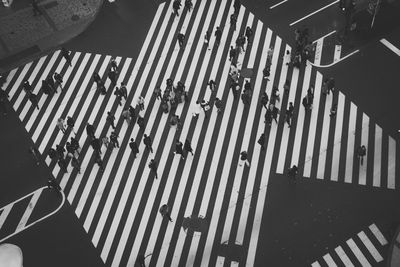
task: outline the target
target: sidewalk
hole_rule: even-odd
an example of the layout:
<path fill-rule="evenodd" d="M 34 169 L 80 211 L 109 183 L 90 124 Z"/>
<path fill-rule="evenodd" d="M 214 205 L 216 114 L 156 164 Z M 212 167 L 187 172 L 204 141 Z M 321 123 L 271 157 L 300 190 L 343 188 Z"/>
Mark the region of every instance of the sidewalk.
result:
<path fill-rule="evenodd" d="M 0 6 L 0 73 L 8 70 L 39 54 L 47 52 L 53 48 L 62 44 L 84 31 L 89 24 L 93 21 L 102 5 L 103 0 L 38 0 L 37 2 L 42 15 L 34 16 L 30 0 L 14 0 L 13 4 L 9 7 Z"/>

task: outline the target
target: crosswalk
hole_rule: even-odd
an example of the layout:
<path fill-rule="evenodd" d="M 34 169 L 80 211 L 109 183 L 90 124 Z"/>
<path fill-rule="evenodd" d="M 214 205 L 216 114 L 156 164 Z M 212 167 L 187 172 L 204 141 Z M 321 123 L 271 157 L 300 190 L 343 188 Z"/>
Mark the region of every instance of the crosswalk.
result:
<path fill-rule="evenodd" d="M 141 50 L 137 58 L 115 57 L 119 73 L 117 84 L 124 82 L 128 90 L 127 100 L 120 107 L 107 77 L 111 55 L 72 52 L 71 68 L 57 51 L 11 71 L 4 87 L 10 96 L 10 102 L 41 153 L 45 155 L 49 149 L 58 144 L 64 145 L 71 137 L 76 137 L 82 148 L 79 158 L 82 164 L 82 174 L 71 168 L 64 174 L 58 165 L 47 157 L 46 162 L 63 189 L 67 198 L 105 263 L 111 266 L 133 266 L 138 255 L 145 255 L 149 266 L 220 266 L 228 263 L 252 266 L 255 260 L 270 173 L 284 173 L 289 166 L 297 163 L 303 176 L 391 189 L 395 189 L 397 145 L 395 140 L 338 90 L 326 97 L 321 94 L 323 76 L 309 64 L 301 69 L 292 69 L 287 65 L 289 58 L 284 54 L 292 48 L 242 6 L 239 11 L 236 31 L 230 30 L 229 18 L 233 11 L 233 0 L 193 1 L 194 9 L 190 12 L 183 10 L 178 18 L 171 15 L 172 2 L 159 5 Z M 252 45 L 245 45 L 245 52 L 239 54 L 237 68 L 253 69 L 251 80 L 253 91 L 250 105 L 246 108 L 240 99 L 235 99 L 229 87 L 229 71 L 232 63 L 228 60 L 229 48 L 244 31 L 247 25 L 254 31 Z M 183 81 L 189 93 L 189 101 L 179 105 L 174 113 L 180 117 L 182 128 L 169 127 L 170 116 L 163 113 L 152 91 L 159 86 L 165 90 L 165 81 L 170 77 L 177 81 Z M 94 163 L 93 154 L 85 129 L 87 123 L 95 125 L 95 137 L 109 136 L 112 129 L 105 121 L 108 110 L 117 118 L 116 128 L 120 143 L 120 149 L 102 148 L 104 172 Z M 265 109 L 258 103 L 263 89 L 270 95 L 275 84 L 281 92 L 281 99 L 276 106 L 282 110 L 278 124 L 264 125 Z M 143 130 L 136 124 L 126 124 L 121 116 L 123 110 L 136 102 L 141 95 L 145 100 L 145 110 L 140 112 L 146 123 Z M 41 80 L 54 71 L 64 76 L 63 89 L 51 97 L 44 96 L 40 88 Z M 212 104 L 216 97 L 224 101 L 224 111 L 219 114 L 213 106 L 206 117 L 202 112 L 197 120 L 191 115 L 197 99 L 206 99 Z M 190 236 L 182 227 L 183 218 L 204 218 L 207 227 Z M 183 142 L 187 139 L 191 140 L 194 156 L 188 155 L 184 160 L 172 153 L 177 139 Z M 32 107 L 21 87 L 22 81 L 30 80 L 36 94 L 40 97 L 39 110 Z M 313 111 L 306 113 L 300 102 L 311 83 L 315 88 Z M 56 127 L 57 118 L 75 118 L 75 129 L 64 134 Z M 223 28 L 220 46 L 216 45 L 213 37 L 206 46 L 203 37 L 206 31 L 213 32 L 218 25 Z M 284 111 L 290 101 L 296 106 L 291 129 L 284 124 Z M 95 71 L 104 79 L 107 95 L 100 95 L 91 77 Z M 361 167 L 353 152 L 361 143 L 367 146 L 367 155 Z M 269 81 L 262 78 L 269 48 L 273 48 L 272 61 Z M 163 220 L 157 209 L 164 204 L 170 205 L 173 223 Z M 154 153 L 147 151 L 142 141 L 144 133 L 152 137 Z M 250 167 L 239 166 L 240 154 L 244 150 L 248 151 Z M 135 159 L 128 145 L 130 138 L 134 138 L 139 146 L 139 153 Z M 158 180 L 147 166 L 153 157 L 158 163 Z M 175 37 L 180 31 L 186 35 L 184 49 L 179 47 Z M 333 102 L 338 103 L 338 113 L 335 119 L 329 118 L 329 110 Z M 266 147 L 263 151 L 256 142 L 261 133 L 266 133 Z M 234 248 L 241 247 L 242 255 L 222 254 Z M 217 82 L 217 88 L 211 92 L 206 83 L 212 79 Z M 284 92 L 283 87 L 287 79 L 291 80 L 289 92 Z"/>
<path fill-rule="evenodd" d="M 385 259 L 383 257 L 387 252 L 388 244 L 387 240 L 377 226 L 374 223 L 364 230 L 359 232 L 356 236 L 350 238 L 344 243 L 338 246 L 330 253 L 324 255 L 321 260 L 314 261 L 311 265 L 313 267 L 327 266 L 331 267 L 338 266 L 347 266 L 345 267 L 360 266 L 366 267 L 373 266 L 377 266 L 376 264 L 381 262 Z"/>

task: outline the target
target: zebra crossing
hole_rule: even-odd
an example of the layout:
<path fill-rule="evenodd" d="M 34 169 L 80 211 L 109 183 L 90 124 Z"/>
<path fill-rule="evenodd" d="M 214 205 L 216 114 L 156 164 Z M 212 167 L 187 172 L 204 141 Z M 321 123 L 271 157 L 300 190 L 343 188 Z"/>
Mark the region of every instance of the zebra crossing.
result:
<path fill-rule="evenodd" d="M 321 260 L 314 261 L 311 265 L 313 267 L 320 267 L 322 263 L 324 266 L 344 266 L 348 267 L 355 266 L 364 266 L 362 267 L 374 266 L 384 260 L 383 256 L 387 253 L 388 242 L 382 233 L 374 223 L 365 230 L 361 231 L 354 237 L 350 238 L 344 243 L 338 246 L 330 253 L 324 255 Z"/>
<path fill-rule="evenodd" d="M 334 96 L 320 94 L 323 76 L 309 64 L 300 69 L 292 69 L 287 65 L 289 58 L 283 55 L 292 48 L 242 6 L 239 11 L 236 31 L 229 30 L 229 15 L 233 13 L 233 0 L 209 1 L 193 1 L 194 7 L 192 12 L 183 11 L 179 17 L 171 16 L 172 2 L 159 5 L 141 50 L 137 58 L 116 57 L 119 74 L 117 85 L 124 81 L 128 90 L 128 97 L 123 106 L 118 105 L 109 81 L 106 77 L 112 56 L 77 52 L 72 53 L 72 67 L 68 66 L 58 51 L 9 72 L 5 88 L 10 97 L 10 102 L 41 153 L 45 155 L 50 148 L 58 144 L 65 144 L 71 136 L 77 138 L 82 148 L 79 158 L 82 164 L 82 174 L 70 167 L 65 175 L 57 164 L 46 157 L 45 161 L 63 189 L 67 198 L 105 263 L 111 266 L 133 266 L 138 255 L 146 255 L 146 262 L 153 266 L 218 266 L 228 263 L 254 265 L 259 235 L 270 173 L 282 173 L 293 164 L 299 165 L 302 176 L 394 189 L 397 148 L 395 141 L 341 92 L 336 89 Z M 247 107 L 230 93 L 228 77 L 231 63 L 228 59 L 229 49 L 244 30 L 249 25 L 254 31 L 252 45 L 246 44 L 244 53 L 239 54 L 237 68 L 253 69 L 253 75 L 250 79 L 253 89 L 251 104 Z M 159 86 L 164 90 L 166 79 L 171 77 L 176 81 L 183 81 L 189 91 L 189 101 L 179 105 L 174 113 L 181 118 L 182 126 L 180 130 L 169 126 L 170 115 L 164 115 L 160 109 L 160 103 L 153 94 L 153 89 Z M 116 116 L 120 149 L 102 149 L 104 172 L 93 161 L 93 153 L 84 128 L 87 123 L 95 125 L 95 137 L 109 136 L 111 130 L 105 119 L 108 110 Z M 278 124 L 265 125 L 263 119 L 265 111 L 258 102 L 263 89 L 270 95 L 275 84 L 282 92 L 281 100 L 275 106 L 284 111 L 290 101 L 296 105 L 292 128 L 286 127 L 282 110 Z M 126 125 L 121 115 L 124 108 L 135 104 L 140 95 L 145 98 L 145 110 L 139 114 L 146 120 L 145 130 L 141 130 L 136 124 Z M 197 120 L 191 116 L 196 100 L 203 99 L 213 102 L 216 97 L 224 101 L 224 111 L 219 115 L 212 106 L 207 118 L 202 113 Z M 51 97 L 44 96 L 40 88 L 41 80 L 55 72 L 61 73 L 64 78 L 63 89 Z M 182 220 L 188 217 L 205 219 L 208 228 L 190 235 L 182 229 Z M 191 141 L 195 154 L 183 160 L 173 154 L 176 139 Z M 39 98 L 39 111 L 30 105 L 21 87 L 22 82 L 28 78 Z M 301 106 L 301 100 L 311 83 L 316 88 L 312 112 L 307 114 Z M 219 47 L 212 37 L 207 49 L 202 36 L 208 29 L 211 33 L 218 25 L 224 29 Z M 56 126 L 57 118 L 75 118 L 75 132 L 62 133 Z M 361 167 L 354 156 L 355 148 L 361 143 L 367 145 L 367 155 Z M 95 71 L 104 79 L 107 95 L 100 95 L 91 77 Z M 243 255 L 231 256 L 221 255 L 221 246 L 234 246 L 242 247 Z M 269 81 L 262 78 L 269 48 L 273 48 L 272 63 Z M 162 204 L 169 204 L 174 223 L 169 223 L 157 213 Z M 239 157 L 242 150 L 247 150 L 251 164 L 249 168 L 239 166 Z M 152 137 L 154 153 L 149 153 L 141 141 L 145 133 Z M 155 179 L 147 165 L 152 158 L 159 162 L 158 169 L 159 179 Z M 134 138 L 139 146 L 139 155 L 134 159 L 128 145 L 130 138 Z M 266 134 L 266 150 L 262 151 L 256 142 L 261 133 Z M 182 50 L 176 41 L 176 35 L 183 31 L 187 40 Z M 330 119 L 329 110 L 333 102 L 338 102 L 338 113 L 335 119 Z M 212 79 L 218 82 L 215 91 L 208 90 L 207 82 Z M 289 92 L 284 92 L 283 87 L 287 79 L 291 80 Z"/>

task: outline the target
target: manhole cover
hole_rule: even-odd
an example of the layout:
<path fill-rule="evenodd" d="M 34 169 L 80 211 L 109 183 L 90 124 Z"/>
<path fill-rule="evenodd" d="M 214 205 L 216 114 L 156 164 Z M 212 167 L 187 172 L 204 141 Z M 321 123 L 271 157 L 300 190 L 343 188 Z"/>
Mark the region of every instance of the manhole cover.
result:
<path fill-rule="evenodd" d="M 80 19 L 80 17 L 78 15 L 74 14 L 71 18 L 72 21 L 76 21 Z"/>

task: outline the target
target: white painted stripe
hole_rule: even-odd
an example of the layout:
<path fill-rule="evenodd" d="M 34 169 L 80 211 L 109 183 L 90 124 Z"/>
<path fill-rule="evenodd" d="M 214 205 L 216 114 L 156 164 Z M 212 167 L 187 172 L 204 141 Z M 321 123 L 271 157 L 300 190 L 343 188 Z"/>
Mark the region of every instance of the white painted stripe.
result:
<path fill-rule="evenodd" d="M 311 64 L 316 67 L 325 68 L 331 67 L 331 66 L 335 65 L 340 62 L 343 61 L 353 55 L 359 52 L 359 50 L 356 50 L 352 52 L 341 58 L 335 62 L 335 61 L 329 64 L 325 65 L 319 65 L 312 63 Z"/>
<path fill-rule="evenodd" d="M 366 234 L 362 231 L 359 234 L 358 232 L 358 236 L 368 250 L 371 254 L 377 263 L 383 261 L 383 258 L 375 247 L 370 240 Z"/>
<path fill-rule="evenodd" d="M 388 144 L 389 148 L 388 155 L 388 176 L 387 187 L 391 189 L 395 189 L 395 184 L 396 164 L 396 142 L 393 138 L 389 136 Z"/>
<path fill-rule="evenodd" d="M 383 246 L 388 244 L 388 242 L 381 232 L 375 224 L 371 224 L 369 227 L 369 228 L 381 245 Z"/>
<path fill-rule="evenodd" d="M 316 41 L 316 46 L 314 60 L 314 64 L 319 65 L 320 65 L 322 56 L 323 46 L 324 39 L 322 38 L 321 38 Z"/>
<path fill-rule="evenodd" d="M 247 184 L 242 207 L 242 210 L 240 214 L 240 218 L 237 232 L 236 241 L 239 244 L 243 244 L 244 240 L 245 230 L 247 225 L 248 217 L 249 212 L 252 198 L 251 197 L 253 192 L 257 168 L 250 168 Z M 264 43 L 264 46 L 260 63 L 259 69 L 262 70 L 263 65 L 266 60 L 267 52 L 265 52 L 269 47 L 272 32 L 268 28 L 266 39 Z M 282 89 L 283 93 L 283 85 L 286 79 L 288 68 L 286 64 L 288 58 L 284 56 L 284 59 L 280 75 L 278 88 Z M 258 149 L 254 149 L 251 157 L 253 166 L 258 166 L 259 162 L 260 152 L 260 146 Z M 255 136 L 259 137 L 264 131 L 263 116 L 260 116 L 260 120 L 258 124 L 257 135 Z M 290 50 L 290 46 L 286 45 L 285 51 Z M 258 86 L 257 81 L 255 87 L 256 89 Z M 275 78 L 274 76 L 269 78 Z"/>
<path fill-rule="evenodd" d="M 334 62 L 338 62 L 340 60 L 341 56 L 341 52 L 342 46 L 340 45 L 335 45 L 334 58 Z"/>
<path fill-rule="evenodd" d="M 237 168 L 235 174 L 234 182 L 230 198 L 229 205 L 225 221 L 223 233 L 221 238 L 221 242 L 224 242 L 229 239 L 230 234 L 235 212 L 235 206 L 238 199 L 238 193 L 240 189 L 241 182 L 243 174 L 244 168 Z M 257 76 L 252 97 L 244 134 L 242 140 L 243 140 L 240 151 L 247 151 L 249 146 L 250 136 L 252 130 L 252 126 L 254 122 L 254 118 L 258 104 L 261 84 L 263 78 L 259 71 Z M 254 64 L 256 54 L 260 40 L 262 24 L 259 20 L 258 22 L 256 33 L 254 39 L 254 44 L 252 48 L 249 60 L 249 64 L 248 68 L 252 69 Z M 279 52 L 281 43 L 281 39 L 277 38 L 275 43 L 274 52 L 276 54 L 275 58 L 279 57 Z M 265 53 L 269 50 L 265 43 L 263 48 L 266 49 Z M 252 180 L 256 177 L 250 177 L 249 175 L 248 180 Z M 251 79 L 244 79 L 249 81 Z M 260 62 L 261 65 L 263 62 Z"/>
<path fill-rule="evenodd" d="M 321 267 L 321 266 L 318 261 L 316 261 L 310 265 L 313 267 Z"/>
<path fill-rule="evenodd" d="M 31 74 L 27 80 L 29 80 L 32 86 L 33 81 L 36 77 L 44 62 L 47 56 L 44 56 L 39 59 L 39 60 Z M 26 95 L 25 93 L 20 93 L 20 94 L 15 102 L 13 106 L 14 110 L 17 110 L 19 107 L 23 99 Z M 26 104 L 26 106 L 30 106 L 30 101 L 28 100 L 29 103 Z M 33 92 L 36 93 L 38 92 Z M 33 89 L 35 89 L 34 87 Z"/>
<path fill-rule="evenodd" d="M 339 246 L 335 248 L 335 250 L 337 254 L 343 263 L 346 267 L 354 267 L 354 266 L 344 251 L 341 246 Z"/>
<path fill-rule="evenodd" d="M 337 0 L 333 2 L 309 14 L 291 23 L 288 25 L 292 26 L 297 23 L 317 13 L 335 4 L 339 2 L 339 0 Z"/>
<path fill-rule="evenodd" d="M 276 5 L 275 3 L 274 5 L 269 7 L 269 9 L 272 9 L 288 1 L 289 0 L 284 0 L 280 2 L 279 1 Z"/>
<path fill-rule="evenodd" d="M 350 239 L 346 241 L 347 244 L 363 267 L 372 267 L 371 265 L 365 257 L 354 241 L 353 239 Z"/>
<path fill-rule="evenodd" d="M 197 166 L 190 193 L 191 196 L 196 196 L 204 167 L 206 161 L 205 161 L 210 145 L 213 129 L 215 126 L 217 116 L 215 112 L 213 112 L 210 117 L 208 126 L 204 140 L 203 147 L 199 158 L 200 160 Z M 222 148 L 222 139 L 225 133 L 228 121 L 227 117 L 232 107 L 233 101 L 229 96 L 225 106 L 219 134 L 213 156 L 213 160 L 218 159 Z M 186 236 L 187 235 L 180 230 L 175 249 L 172 253 L 174 254 L 172 261 L 171 266 L 176 266 L 176 264 L 179 260 L 183 246 Z M 186 217 L 191 216 L 196 197 L 190 197 L 187 202 L 184 215 Z M 224 81 L 226 81 L 228 76 L 230 65 L 229 61 L 225 60 L 224 70 L 221 77 L 221 84 L 225 84 Z M 213 182 L 214 177 L 210 174 L 208 179 L 210 179 L 207 183 L 203 198 L 203 203 L 208 199 L 207 194 L 211 194 L 208 191 Z M 158 263 L 162 266 L 163 265 L 167 254 L 167 250 L 163 250 L 160 254 Z M 244 9 L 240 8 L 237 22 L 238 26 L 242 24 L 244 13 Z M 197 81 L 200 87 L 203 80 L 205 68 L 202 68 L 200 77 Z M 224 30 L 221 43 L 227 42 L 227 31 Z M 238 31 L 235 31 L 230 42 L 234 43 L 238 35 Z M 216 164 L 213 164 L 209 173 L 215 175 Z M 218 87 L 217 96 L 222 95 L 223 86 Z M 206 59 L 203 64 L 207 67 L 210 54 L 206 54 Z M 172 233 L 164 239 L 163 246 L 169 242 L 169 237 Z M 214 64 L 212 73 L 216 73 L 216 67 L 219 67 L 218 64 Z M 219 11 L 217 18 L 222 16 Z M 221 53 L 221 49 L 219 49 L 217 54 Z M 239 54 L 239 60 L 243 57 Z M 192 74 L 194 70 L 188 72 Z M 197 124 L 202 124 L 201 122 L 197 122 Z M 204 118 L 201 115 L 200 119 Z M 231 6 L 231 11 L 233 10 Z"/>
<path fill-rule="evenodd" d="M 382 155 L 382 128 L 376 124 L 375 125 L 375 129 L 374 150 L 374 157 L 373 178 L 373 186 L 378 187 L 382 186 L 381 185 L 381 167 L 382 161 L 381 163 Z"/>
<path fill-rule="evenodd" d="M 196 252 L 198 248 L 200 240 L 200 235 L 199 237 L 195 236 L 195 238 L 194 236 L 190 245 L 189 252 L 187 259 L 187 262 L 185 266 L 196 266 L 194 265 L 196 254 Z"/>
<path fill-rule="evenodd" d="M 290 133 L 290 128 L 284 127 L 284 129 L 282 135 L 281 143 L 280 148 L 279 155 L 276 172 L 279 173 L 284 173 L 284 167 L 288 145 L 288 141 Z M 299 70 L 298 68 L 294 68 L 293 70 L 289 92 L 289 96 L 287 106 L 288 108 L 289 102 L 294 102 L 297 89 L 297 85 L 299 76 Z"/>
<path fill-rule="evenodd" d="M 355 142 L 355 130 L 356 124 L 357 110 L 357 106 L 355 106 L 353 102 L 351 102 L 350 111 L 349 125 L 348 132 L 346 160 L 345 182 L 347 183 L 351 183 L 353 179 L 353 162 L 354 158 Z"/>
<path fill-rule="evenodd" d="M 306 112 L 302 104 L 299 108 L 297 116 L 296 125 L 296 129 L 294 143 L 292 151 L 292 157 L 290 167 L 294 165 L 299 166 L 299 159 L 300 149 L 302 142 L 302 136 L 304 128 L 304 122 L 306 114 Z M 305 70 L 302 88 L 301 97 L 302 99 L 307 93 L 308 88 L 309 90 L 311 75 L 311 69 L 312 69 L 311 65 L 307 63 Z"/>
<path fill-rule="evenodd" d="M 29 63 L 25 65 L 18 77 L 17 79 L 12 86 L 9 92 L 10 99 L 11 97 L 12 99 L 14 95 L 20 86 L 24 78 L 24 77 L 29 70 L 32 64 L 32 62 L 29 62 Z M 22 93 L 23 95 L 26 93 Z"/>
<path fill-rule="evenodd" d="M 19 231 L 26 226 L 28 220 L 33 211 L 34 207 L 35 207 L 38 200 L 41 194 L 43 189 L 38 189 L 40 190 L 35 191 L 24 213 L 22 216 L 20 221 L 17 226 L 16 231 Z"/>
<path fill-rule="evenodd" d="M 0 230 L 3 225 L 7 217 L 12 209 L 13 205 L 13 203 L 12 203 L 2 208 L 2 212 L 0 216 Z"/>
<path fill-rule="evenodd" d="M 230 266 L 232 267 L 236 267 L 239 266 L 239 262 L 233 261 L 232 261 Z"/>
<path fill-rule="evenodd" d="M 42 86 L 42 80 L 46 79 L 58 56 L 59 50 L 55 52 L 46 66 L 46 67 L 38 80 L 36 85 L 34 89 L 33 90 L 34 93 L 38 94 Z M 29 110 L 31 106 L 30 100 L 29 102 L 28 100 L 23 109 L 19 115 L 20 120 L 23 121 Z M 39 100 L 38 98 L 39 108 L 43 106 L 45 100 L 48 96 L 45 97 L 45 93 L 44 95 L 43 93 Z M 32 113 L 31 116 L 37 116 L 34 114 L 39 112 L 39 110 L 35 108 Z"/>
<path fill-rule="evenodd" d="M 337 267 L 337 266 L 330 254 L 326 254 L 323 256 L 323 260 L 324 259 L 328 266 L 329 267 Z"/>
<path fill-rule="evenodd" d="M 32 139 L 35 143 L 36 142 L 42 130 L 47 131 L 48 131 L 48 129 L 44 129 L 44 126 L 48 119 L 51 113 L 52 112 L 45 112 L 41 118 L 39 123 L 33 134 Z M 69 88 L 64 88 L 65 85 L 68 81 L 72 72 L 73 68 L 68 68 L 66 72 L 63 77 L 64 89 L 68 89 Z M 54 107 L 57 101 L 61 94 L 59 92 L 57 95 L 53 97 L 54 101 L 52 100 L 48 107 L 48 110 L 53 110 Z M 77 51 L 72 59 L 72 63 L 75 64 L 77 61 L 81 53 Z M 68 90 L 65 96 L 64 95 L 64 99 L 68 99 L 71 94 L 73 90 Z M 55 116 L 56 119 L 52 121 L 51 125 L 55 125 L 56 121 L 59 117 L 60 116 Z M 57 113 L 61 114 L 62 110 L 60 107 L 57 111 Z M 43 152 L 39 146 L 39 150 L 42 154 Z"/>
<path fill-rule="evenodd" d="M 326 96 L 325 107 L 323 115 L 323 124 L 322 128 L 321 141 L 319 151 L 319 155 L 317 173 L 317 178 L 320 179 L 324 179 L 325 166 L 326 160 L 328 143 L 329 135 L 330 122 L 331 118 L 329 115 L 330 115 L 330 110 L 333 104 L 333 94 L 331 94 Z"/>
<path fill-rule="evenodd" d="M 330 32 L 319 38 L 312 42 L 315 43 L 316 43 L 320 40 L 322 40 L 332 34 L 336 32 L 336 30 L 334 30 Z"/>
<path fill-rule="evenodd" d="M 338 181 L 339 172 L 340 152 L 342 140 L 343 116 L 344 118 L 345 97 L 342 92 L 339 91 L 337 110 L 336 120 L 335 131 L 333 149 L 332 167 L 331 170 L 331 180 L 334 181 Z"/>
<path fill-rule="evenodd" d="M 225 257 L 219 256 L 217 256 L 217 265 L 219 266 L 223 266 L 224 265 Z"/>
<path fill-rule="evenodd" d="M 367 147 L 367 152 L 365 156 L 364 155 L 363 165 L 360 164 L 359 167 L 360 169 L 359 174 L 359 184 L 364 185 L 366 185 L 366 171 L 367 173 L 368 151 L 369 147 L 368 146 L 369 124 L 369 117 L 364 113 L 363 112 L 362 124 L 361 143 L 361 145 L 365 145 L 366 149 Z"/>
<path fill-rule="evenodd" d="M 387 40 L 384 38 L 383 38 L 379 41 L 383 44 L 393 52 L 397 55 L 400 56 L 400 49 L 395 46 Z"/>
<path fill-rule="evenodd" d="M 304 163 L 305 161 L 303 172 L 303 177 L 310 177 L 311 173 L 312 160 L 316 133 L 319 106 L 320 102 L 321 89 L 322 81 L 323 77 L 320 72 L 317 71 L 316 76 L 315 89 L 314 93 L 313 110 L 314 110 L 311 114 L 310 124 L 309 128 L 307 144 L 307 145 L 305 157 Z"/>

